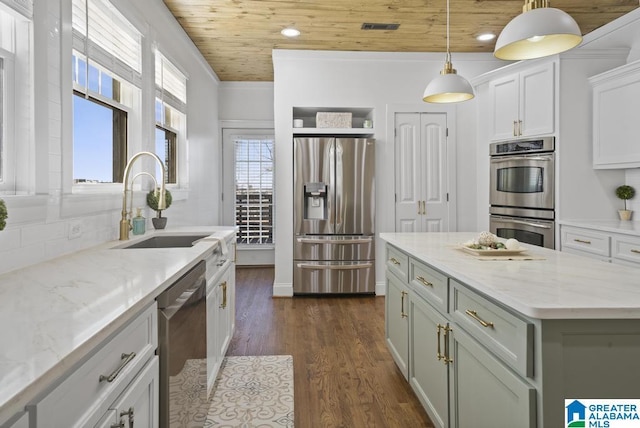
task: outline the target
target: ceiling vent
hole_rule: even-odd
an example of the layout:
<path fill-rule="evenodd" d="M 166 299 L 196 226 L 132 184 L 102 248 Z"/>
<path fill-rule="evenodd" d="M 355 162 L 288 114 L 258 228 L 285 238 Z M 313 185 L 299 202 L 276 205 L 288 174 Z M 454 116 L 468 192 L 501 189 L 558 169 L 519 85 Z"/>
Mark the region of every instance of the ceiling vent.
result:
<path fill-rule="evenodd" d="M 378 23 L 363 23 L 361 27 L 362 30 L 396 30 L 399 28 L 400 24 Z"/>

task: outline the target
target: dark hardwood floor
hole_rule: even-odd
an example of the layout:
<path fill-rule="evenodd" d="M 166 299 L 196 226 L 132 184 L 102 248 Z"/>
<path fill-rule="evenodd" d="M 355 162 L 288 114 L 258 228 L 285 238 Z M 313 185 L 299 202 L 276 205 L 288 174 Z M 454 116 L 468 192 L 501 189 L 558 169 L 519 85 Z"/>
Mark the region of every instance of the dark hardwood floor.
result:
<path fill-rule="evenodd" d="M 293 355 L 294 368 L 295 428 L 338 427 L 352 428 L 377 427 L 433 427 L 426 413 L 393 361 L 384 341 L 384 298 L 367 296 L 349 297 L 312 297 L 272 298 L 274 268 L 238 268 L 236 279 L 236 330 L 227 355 Z"/>

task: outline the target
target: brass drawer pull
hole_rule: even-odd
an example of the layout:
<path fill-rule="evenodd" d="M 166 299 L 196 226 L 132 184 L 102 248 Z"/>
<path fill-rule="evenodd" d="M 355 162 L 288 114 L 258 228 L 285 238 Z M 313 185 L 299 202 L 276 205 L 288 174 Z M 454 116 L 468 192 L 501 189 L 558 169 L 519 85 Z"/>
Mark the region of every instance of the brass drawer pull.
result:
<path fill-rule="evenodd" d="M 454 362 L 452 358 L 450 358 L 450 353 L 448 337 L 448 333 L 454 330 L 447 326 L 443 326 L 444 334 L 443 341 L 444 339 L 444 349 L 445 351 L 443 357 L 443 361 L 445 365 L 447 365 Z"/>
<path fill-rule="evenodd" d="M 404 307 L 404 303 L 405 297 L 408 293 L 405 291 L 401 291 L 401 318 L 407 318 L 408 316 L 405 312 Z"/>
<path fill-rule="evenodd" d="M 640 254 L 640 250 L 634 249 L 629 250 L 633 253 L 635 253 Z"/>
<path fill-rule="evenodd" d="M 227 306 L 227 283 L 225 280 L 224 282 L 220 284 L 223 294 L 222 302 L 220 306 L 221 309 L 225 309 Z"/>
<path fill-rule="evenodd" d="M 591 241 L 578 239 L 574 239 L 575 242 L 577 242 L 585 244 L 591 245 Z"/>
<path fill-rule="evenodd" d="M 104 375 L 99 375 L 99 382 L 105 381 L 109 382 L 113 382 L 125 366 L 135 358 L 136 354 L 134 351 L 129 354 L 121 354 L 121 363 L 117 369 L 108 376 Z"/>
<path fill-rule="evenodd" d="M 467 315 L 468 315 L 477 321 L 484 327 L 492 327 L 493 329 L 494 325 L 493 322 L 489 322 L 485 321 L 478 316 L 476 311 L 470 310 L 469 309 L 465 311 Z"/>
<path fill-rule="evenodd" d="M 441 342 L 440 337 L 440 332 L 442 328 L 444 328 L 445 327 L 437 323 L 437 360 L 440 361 L 444 358 L 444 356 L 441 352 L 441 348 L 440 343 Z"/>
<path fill-rule="evenodd" d="M 393 257 L 392 257 L 388 260 L 391 260 L 389 261 L 395 265 L 399 265 L 401 264 L 398 260 Z"/>
<path fill-rule="evenodd" d="M 421 276 L 417 276 L 416 279 L 417 280 L 422 283 L 422 284 L 426 286 L 433 287 L 433 283 L 432 283 L 428 281 L 423 277 Z"/>

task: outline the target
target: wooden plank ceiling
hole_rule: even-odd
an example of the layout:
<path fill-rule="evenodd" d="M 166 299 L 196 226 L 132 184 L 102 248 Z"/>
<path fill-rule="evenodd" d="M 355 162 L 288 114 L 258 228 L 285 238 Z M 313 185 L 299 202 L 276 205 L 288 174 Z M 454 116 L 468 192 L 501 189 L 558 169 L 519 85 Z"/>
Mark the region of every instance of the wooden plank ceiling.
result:
<path fill-rule="evenodd" d="M 222 81 L 273 81 L 273 71 L 271 55 L 272 49 L 417 52 L 444 52 L 446 48 L 446 0 L 163 0 Z M 491 32 L 497 35 L 508 22 L 522 12 L 523 0 L 450 0 L 451 52 L 492 52 L 496 40 L 481 43 L 474 38 L 480 33 Z M 563 10 L 573 16 L 584 35 L 638 7 L 638 0 L 552 0 L 552 6 Z M 364 22 L 401 24 L 397 31 L 361 30 Z M 279 33 L 284 27 L 295 27 L 303 33 L 296 39 L 287 39 Z"/>

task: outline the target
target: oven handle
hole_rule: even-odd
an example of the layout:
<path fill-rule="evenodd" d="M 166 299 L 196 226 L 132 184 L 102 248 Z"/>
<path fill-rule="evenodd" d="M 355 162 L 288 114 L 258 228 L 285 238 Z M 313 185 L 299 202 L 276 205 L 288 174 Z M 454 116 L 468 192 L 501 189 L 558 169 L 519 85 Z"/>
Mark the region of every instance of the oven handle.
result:
<path fill-rule="evenodd" d="M 513 156 L 507 157 L 493 158 L 491 159 L 491 163 L 500 163 L 507 162 L 515 160 L 523 160 L 546 161 L 550 161 L 553 159 L 551 155 L 547 156 Z"/>
<path fill-rule="evenodd" d="M 520 220 L 510 219 L 501 218 L 498 220 L 510 223 L 525 225 L 538 228 L 545 229 L 551 229 L 551 226 L 535 223 L 528 222 Z"/>

